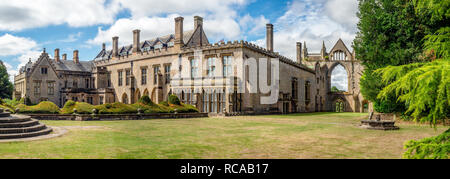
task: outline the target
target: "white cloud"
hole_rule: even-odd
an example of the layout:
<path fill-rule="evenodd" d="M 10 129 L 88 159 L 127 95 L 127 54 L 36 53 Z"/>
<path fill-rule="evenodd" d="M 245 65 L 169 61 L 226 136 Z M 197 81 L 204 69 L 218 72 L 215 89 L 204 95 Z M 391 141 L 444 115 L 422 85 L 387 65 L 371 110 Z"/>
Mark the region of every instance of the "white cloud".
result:
<path fill-rule="evenodd" d="M 248 14 L 246 15 L 240 19 L 239 24 L 241 28 L 249 34 L 256 35 L 264 34 L 265 30 L 264 32 L 267 23 L 269 23 L 269 20 L 267 19 L 262 15 L 259 15 L 261 16 L 254 18 Z"/>
<path fill-rule="evenodd" d="M 295 60 L 296 48 L 296 42 L 302 42 L 306 41 L 307 47 L 309 52 L 319 52 L 322 46 L 322 41 L 324 41 L 328 51 L 330 50 L 340 37 L 342 39 L 349 49 L 351 49 L 351 43 L 355 37 L 357 17 L 356 18 L 357 6 L 357 0 L 329 0 L 306 0 L 302 1 L 296 0 L 288 5 L 288 9 L 283 16 L 277 19 L 274 25 L 274 45 L 275 51 L 279 51 L 283 55 Z M 255 41 L 256 44 L 265 47 L 265 39 L 260 39 Z M 335 11 L 347 11 L 345 12 L 333 12 Z"/>
<path fill-rule="evenodd" d="M 39 46 L 34 40 L 27 38 L 14 36 L 9 34 L 5 34 L 0 37 L 0 57 L 4 57 L 19 56 L 12 60 L 20 63 L 16 66 L 11 65 L 10 62 L 3 62 L 7 68 L 8 72 L 10 75 L 10 79 L 12 80 L 14 75 L 17 74 L 19 68 L 28 62 L 29 58 L 36 59 L 40 54 Z"/>
<path fill-rule="evenodd" d="M 14 36 L 7 33 L 2 36 L 0 36 L 0 56 L 6 56 L 22 54 L 23 52 L 33 48 L 37 47 L 37 43 L 29 38 L 19 37 Z"/>
<path fill-rule="evenodd" d="M 38 27 L 44 27 L 50 25 L 56 25 L 67 24 L 72 27 L 77 27 L 101 24 L 109 24 L 113 22 L 115 16 L 119 11 L 119 4 L 114 0 L 109 3 L 105 0 L 79 0 L 75 1 L 71 0 L 24 0 L 18 1 L 4 0 L 0 0 L 0 30 L 18 31 L 20 30 Z"/>
<path fill-rule="evenodd" d="M 237 21 L 238 16 L 236 11 L 233 7 L 245 5 L 247 0 L 230 0 L 226 1 L 220 0 L 197 0 L 189 1 L 167 0 L 163 3 L 155 0 L 136 0 L 132 2 L 123 0 L 119 0 L 121 7 L 129 10 L 133 17 L 119 19 L 115 22 L 107 29 L 99 28 L 98 33 L 96 37 L 86 42 L 91 45 L 99 45 L 103 43 L 111 44 L 112 36 L 119 36 L 119 41 L 120 45 L 127 45 L 132 43 L 132 29 L 141 29 L 141 39 L 144 40 L 174 33 L 174 18 L 180 16 L 184 16 L 184 31 L 193 29 L 193 17 L 197 15 L 204 17 L 204 28 L 211 43 L 224 38 L 228 40 L 234 40 L 242 35 L 240 25 Z M 147 7 L 152 7 L 150 11 Z"/>

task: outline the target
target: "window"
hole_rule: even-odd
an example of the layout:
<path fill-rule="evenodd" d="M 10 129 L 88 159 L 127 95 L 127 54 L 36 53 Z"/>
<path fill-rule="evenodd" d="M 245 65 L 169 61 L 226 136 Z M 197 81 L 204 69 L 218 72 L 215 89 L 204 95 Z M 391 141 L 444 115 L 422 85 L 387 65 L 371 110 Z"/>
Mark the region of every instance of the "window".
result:
<path fill-rule="evenodd" d="M 154 84 L 157 84 L 159 69 L 161 67 L 157 66 L 155 66 L 153 67 L 154 73 L 154 79 L 153 80 Z"/>
<path fill-rule="evenodd" d="M 190 63 L 191 67 L 191 78 L 195 78 L 198 77 L 198 61 L 197 59 L 193 59 L 190 61 L 191 65 Z"/>
<path fill-rule="evenodd" d="M 156 49 L 160 49 L 164 46 L 161 44 L 157 44 L 159 45 L 155 45 L 154 48 Z"/>
<path fill-rule="evenodd" d="M 310 83 L 308 80 L 305 84 L 305 100 L 306 104 L 309 104 L 310 100 Z"/>
<path fill-rule="evenodd" d="M 231 73 L 232 67 L 231 65 L 232 61 L 231 56 L 224 56 L 223 59 L 223 75 L 224 77 L 228 77 L 232 75 L 232 71 Z"/>
<path fill-rule="evenodd" d="M 34 83 L 34 94 L 36 95 L 40 95 L 40 90 L 41 82 L 37 81 L 35 82 Z"/>
<path fill-rule="evenodd" d="M 99 100 L 100 105 L 104 104 L 104 98 L 105 97 L 101 96 L 100 95 Z"/>
<path fill-rule="evenodd" d="M 150 51 L 151 47 L 149 46 L 145 46 L 147 47 L 142 48 L 142 51 Z"/>
<path fill-rule="evenodd" d="M 147 83 L 147 68 L 142 68 L 141 71 L 141 83 L 142 85 L 146 85 Z"/>
<path fill-rule="evenodd" d="M 89 88 L 89 82 L 90 80 L 89 79 L 85 79 L 85 88 Z"/>
<path fill-rule="evenodd" d="M 87 97 L 87 103 L 92 104 L 93 104 L 93 97 Z"/>
<path fill-rule="evenodd" d="M 216 59 L 215 57 L 211 57 L 207 59 L 207 76 L 210 77 L 214 77 L 215 73 L 215 63 Z"/>
<path fill-rule="evenodd" d="M 331 59 L 336 60 L 347 60 L 347 56 L 345 52 L 338 50 L 340 51 L 335 51 L 333 54 L 333 58 Z"/>
<path fill-rule="evenodd" d="M 67 88 L 68 86 L 68 81 L 66 79 L 64 82 L 64 88 Z"/>
<path fill-rule="evenodd" d="M 111 87 L 111 75 L 109 72 L 107 75 L 108 80 L 107 78 L 107 87 Z"/>
<path fill-rule="evenodd" d="M 298 82 L 297 78 L 292 78 L 292 96 L 294 100 L 297 100 L 298 98 Z"/>
<path fill-rule="evenodd" d="M 78 88 L 78 83 L 76 79 L 74 79 L 73 84 L 73 88 Z"/>
<path fill-rule="evenodd" d="M 42 67 L 41 70 L 41 74 L 48 74 L 48 68 L 46 67 Z"/>
<path fill-rule="evenodd" d="M 48 89 L 48 95 L 54 95 L 54 90 L 55 82 L 48 82 L 48 86 L 47 91 Z"/>
<path fill-rule="evenodd" d="M 123 84 L 123 71 L 118 71 L 118 86 L 122 86 Z"/>
<path fill-rule="evenodd" d="M 131 71 L 130 70 L 126 70 L 126 86 L 129 86 L 130 85 Z"/>
<path fill-rule="evenodd" d="M 170 75 L 171 65 L 167 65 L 163 68 L 165 68 L 165 75 L 164 73 L 165 77 L 165 82 L 166 84 L 170 83 L 170 77 L 171 79 Z"/>

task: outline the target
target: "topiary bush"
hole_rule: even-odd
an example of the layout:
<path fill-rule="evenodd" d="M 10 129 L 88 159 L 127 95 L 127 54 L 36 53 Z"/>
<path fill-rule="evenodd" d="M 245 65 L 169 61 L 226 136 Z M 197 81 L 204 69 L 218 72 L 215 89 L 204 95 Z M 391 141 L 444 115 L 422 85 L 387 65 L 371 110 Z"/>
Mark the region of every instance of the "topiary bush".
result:
<path fill-rule="evenodd" d="M 447 130 L 447 131 L 442 134 L 438 136 L 423 139 L 418 141 L 412 140 L 405 143 L 404 148 L 408 150 L 403 154 L 403 158 L 410 159 L 449 159 L 450 153 L 450 129 Z"/>
<path fill-rule="evenodd" d="M 64 114 L 72 114 L 74 113 L 74 109 L 76 109 L 76 113 L 79 114 L 91 114 L 93 109 L 95 108 L 94 106 L 88 103 L 82 102 L 77 102 L 70 100 L 69 101 L 68 100 L 62 109 L 61 108 L 61 113 Z"/>
<path fill-rule="evenodd" d="M 160 105 L 165 106 L 169 106 L 169 103 L 167 101 L 163 101 L 159 103 Z"/>
<path fill-rule="evenodd" d="M 149 96 L 145 95 L 141 97 L 138 102 L 146 105 L 152 105 L 153 103 L 150 98 Z"/>
<path fill-rule="evenodd" d="M 136 105 L 122 104 L 124 103 L 115 102 L 117 103 L 98 105 L 93 107 L 96 109 L 97 109 L 99 114 L 132 114 L 137 113 L 137 109 L 140 108 Z"/>
<path fill-rule="evenodd" d="M 58 114 L 60 111 L 59 107 L 55 104 L 53 102 L 47 101 L 43 101 L 36 105 L 32 106 L 28 106 L 24 104 L 20 104 L 16 107 L 19 109 L 18 113 L 27 114 Z"/>
<path fill-rule="evenodd" d="M 169 96 L 168 101 L 169 104 L 177 105 L 181 105 L 181 103 L 178 97 L 177 96 L 172 94 L 172 95 Z"/>

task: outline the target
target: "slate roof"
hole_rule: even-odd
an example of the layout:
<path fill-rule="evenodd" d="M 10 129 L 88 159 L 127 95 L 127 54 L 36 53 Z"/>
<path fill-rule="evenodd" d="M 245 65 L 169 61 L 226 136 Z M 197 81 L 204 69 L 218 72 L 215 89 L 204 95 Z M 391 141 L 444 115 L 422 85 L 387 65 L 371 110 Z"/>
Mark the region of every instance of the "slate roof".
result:
<path fill-rule="evenodd" d="M 92 72 L 94 65 L 92 61 L 79 61 L 79 63 L 77 64 L 72 60 L 60 60 L 60 62 L 59 63 L 52 60 L 54 63 L 56 67 L 56 70 L 61 71 L 65 71 L 84 72 Z"/>
<path fill-rule="evenodd" d="M 175 37 L 174 33 L 169 35 L 163 36 L 148 40 L 146 40 L 140 43 L 142 49 L 145 47 L 150 47 L 150 49 L 154 49 L 154 46 L 158 43 L 156 42 L 160 42 L 164 45 L 162 46 L 167 46 L 170 41 L 170 40 L 175 38 Z M 112 55 L 112 50 L 104 50 L 102 49 L 99 53 L 94 59 L 95 60 L 99 60 L 110 59 Z M 132 50 L 132 45 L 126 45 L 128 46 L 123 46 L 118 49 L 119 56 L 123 56 L 129 54 L 131 54 Z M 187 43 L 192 37 L 195 31 L 193 30 L 189 30 L 191 31 L 187 31 L 183 32 L 183 39 L 184 43 Z"/>

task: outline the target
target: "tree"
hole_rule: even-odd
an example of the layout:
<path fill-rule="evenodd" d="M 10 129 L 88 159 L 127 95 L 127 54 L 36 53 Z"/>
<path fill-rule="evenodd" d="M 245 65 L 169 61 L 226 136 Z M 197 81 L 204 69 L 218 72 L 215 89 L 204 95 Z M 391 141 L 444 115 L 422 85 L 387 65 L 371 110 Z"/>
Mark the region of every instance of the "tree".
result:
<path fill-rule="evenodd" d="M 7 98 L 11 99 L 13 91 L 13 85 L 10 81 L 9 78 L 9 74 L 7 73 L 7 69 L 6 67 L 0 59 L 0 94 L 0 98 Z"/>
<path fill-rule="evenodd" d="M 365 68 L 363 75 L 360 81 L 361 91 L 364 97 L 374 103 L 374 109 L 379 112 L 387 113 L 404 111 L 404 104 L 396 100 L 395 95 L 390 95 L 383 99 L 377 98 L 378 94 L 386 85 L 379 83 L 382 77 L 375 73 L 374 70 L 391 65 L 402 65 L 420 61 L 420 57 L 423 51 L 423 43 L 425 35 L 424 20 L 417 16 L 415 12 L 414 3 L 412 0 L 361 0 L 359 3 L 359 11 L 357 15 L 360 19 L 358 26 L 359 31 L 354 41 L 354 48 L 357 55 L 356 57 L 361 60 Z"/>
<path fill-rule="evenodd" d="M 340 90 L 335 86 L 334 85 L 331 89 L 331 92 L 340 92 Z"/>

